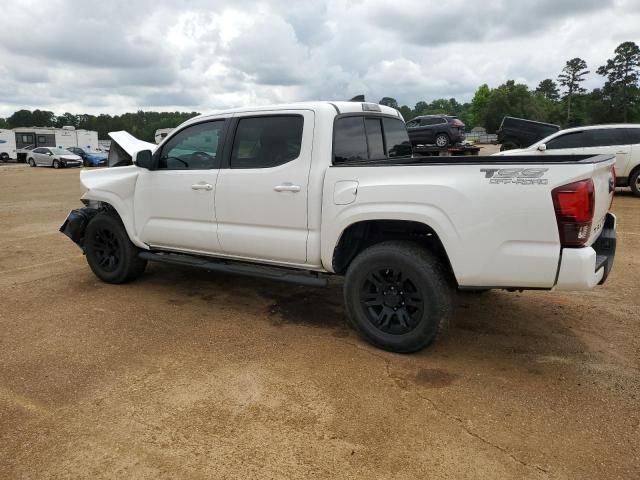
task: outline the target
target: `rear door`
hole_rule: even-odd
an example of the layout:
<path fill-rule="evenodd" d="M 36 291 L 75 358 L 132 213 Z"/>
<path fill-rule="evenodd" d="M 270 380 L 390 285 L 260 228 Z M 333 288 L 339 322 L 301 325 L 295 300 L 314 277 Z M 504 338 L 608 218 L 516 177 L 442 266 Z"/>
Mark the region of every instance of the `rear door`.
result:
<path fill-rule="evenodd" d="M 620 129 L 614 128 L 603 128 L 599 129 L 593 129 L 585 131 L 586 135 L 584 153 L 589 155 L 610 154 L 616 156 L 616 167 L 615 165 L 616 176 L 622 176 L 629 162 L 629 158 L 631 153 L 631 146 Z"/>
<path fill-rule="evenodd" d="M 39 147 L 32 150 L 32 156 L 37 165 L 42 166 L 51 166 L 52 162 L 49 150 L 47 148 Z"/>
<path fill-rule="evenodd" d="M 616 166 L 616 172 L 619 177 L 629 177 L 634 168 L 640 165 L 640 127 L 636 128 L 619 128 L 618 132 L 624 141 L 625 147 L 628 147 L 629 151 L 624 160 L 618 159 Z"/>
<path fill-rule="evenodd" d="M 314 112 L 307 110 L 286 110 L 236 114 L 232 126 L 233 136 L 228 142 L 228 168 L 223 169 L 218 180 L 215 197 L 219 238 L 224 253 L 232 257 L 251 258 L 303 265 L 307 260 L 308 221 L 307 216 L 308 182 L 311 163 L 314 125 Z"/>

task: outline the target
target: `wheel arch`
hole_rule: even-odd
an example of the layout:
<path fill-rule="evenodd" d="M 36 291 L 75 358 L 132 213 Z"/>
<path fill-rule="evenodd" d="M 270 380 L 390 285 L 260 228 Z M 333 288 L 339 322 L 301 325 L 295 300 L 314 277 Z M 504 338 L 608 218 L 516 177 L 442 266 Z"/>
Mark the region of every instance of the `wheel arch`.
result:
<path fill-rule="evenodd" d="M 91 190 L 82 197 L 83 202 L 91 207 L 109 211 L 118 216 L 124 226 L 128 236 L 133 244 L 140 248 L 148 250 L 149 246 L 140 240 L 136 233 L 133 216 L 126 213 L 128 211 L 127 207 L 121 199 L 114 194 L 110 192 L 95 190 Z"/>
<path fill-rule="evenodd" d="M 447 251 L 441 237 L 435 229 L 426 223 L 414 220 L 390 219 L 372 219 L 357 221 L 343 229 L 334 247 L 331 261 L 332 269 L 336 274 L 343 275 L 356 256 L 367 248 L 379 243 L 390 240 L 408 240 L 420 245 L 435 254 L 440 258 L 456 283 L 454 270 Z"/>

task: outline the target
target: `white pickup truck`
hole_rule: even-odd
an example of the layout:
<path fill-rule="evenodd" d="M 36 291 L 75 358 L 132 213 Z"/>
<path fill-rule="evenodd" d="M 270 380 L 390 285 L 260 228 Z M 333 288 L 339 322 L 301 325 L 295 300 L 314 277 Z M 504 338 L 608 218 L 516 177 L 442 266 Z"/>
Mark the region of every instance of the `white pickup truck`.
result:
<path fill-rule="evenodd" d="M 105 282 L 122 283 L 140 276 L 149 260 L 313 285 L 324 285 L 329 275 L 344 276 L 344 297 L 350 320 L 360 335 L 379 347 L 398 352 L 417 351 L 432 342 L 447 324 L 456 288 L 474 291 L 492 289 L 588 290 L 603 282 L 611 270 L 615 251 L 616 218 L 609 212 L 614 189 L 614 156 L 414 157 L 402 117 L 393 108 L 362 102 L 315 102 L 233 110 L 196 117 L 179 126 L 155 149 L 132 152 L 127 166 L 80 172 L 85 208 L 72 211 L 60 230 L 81 246 L 93 272 Z"/>

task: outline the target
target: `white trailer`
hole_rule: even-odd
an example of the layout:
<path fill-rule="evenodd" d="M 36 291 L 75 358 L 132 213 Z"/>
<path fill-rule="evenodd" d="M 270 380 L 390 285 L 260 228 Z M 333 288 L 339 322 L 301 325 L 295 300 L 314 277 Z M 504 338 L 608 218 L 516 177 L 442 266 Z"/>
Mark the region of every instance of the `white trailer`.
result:
<path fill-rule="evenodd" d="M 16 147 L 16 141 L 15 134 L 12 130 L 4 129 L 0 129 L 0 162 L 6 162 L 11 159 L 15 160 L 17 158 Z"/>
<path fill-rule="evenodd" d="M 96 151 L 99 147 L 97 132 L 82 129 L 78 130 L 71 126 L 66 126 L 62 128 L 45 127 L 13 128 L 16 156 L 18 161 L 26 161 L 27 151 L 37 147 L 59 147 L 64 148 L 75 147 L 79 147 Z"/>

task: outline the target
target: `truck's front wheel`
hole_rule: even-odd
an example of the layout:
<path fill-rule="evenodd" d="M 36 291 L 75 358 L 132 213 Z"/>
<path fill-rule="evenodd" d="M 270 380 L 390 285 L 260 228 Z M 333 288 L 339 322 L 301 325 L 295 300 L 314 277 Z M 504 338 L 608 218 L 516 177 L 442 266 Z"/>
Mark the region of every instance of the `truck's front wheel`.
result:
<path fill-rule="evenodd" d="M 447 326 L 452 304 L 452 291 L 441 261 L 425 249 L 411 242 L 390 241 L 375 245 L 365 250 L 354 259 L 347 272 L 344 289 L 345 301 L 351 322 L 357 331 L 369 342 L 383 349 L 396 352 L 414 352 L 428 346 Z"/>
<path fill-rule="evenodd" d="M 84 239 L 84 245 L 87 261 L 91 269 L 97 277 L 108 283 L 118 284 L 128 282 L 140 276 L 144 272 L 147 261 L 138 257 L 139 249 L 132 244 L 120 219 L 116 216 L 108 212 L 100 212 L 91 219 L 86 229 Z"/>

